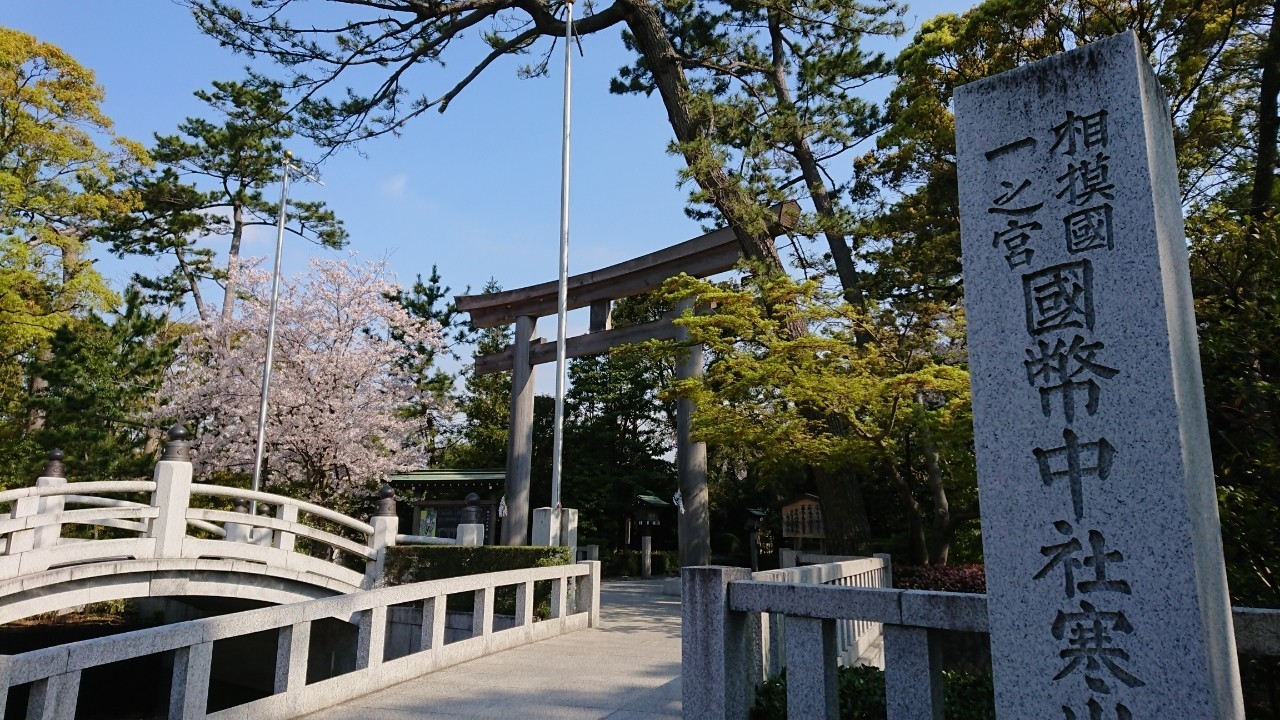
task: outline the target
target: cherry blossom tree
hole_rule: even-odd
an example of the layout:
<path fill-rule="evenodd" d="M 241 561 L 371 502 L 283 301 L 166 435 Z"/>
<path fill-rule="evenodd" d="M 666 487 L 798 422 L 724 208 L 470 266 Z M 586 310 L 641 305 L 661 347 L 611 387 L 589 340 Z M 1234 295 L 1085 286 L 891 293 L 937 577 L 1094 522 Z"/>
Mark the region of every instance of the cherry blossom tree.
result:
<path fill-rule="evenodd" d="M 441 336 L 439 325 L 416 318 L 388 298 L 398 290 L 384 262 L 357 262 L 353 256 L 348 260 L 314 259 L 306 276 L 281 280 L 264 455 L 264 488 L 332 505 L 355 499 L 367 485 L 390 473 L 418 466 L 424 459 L 411 438 L 416 424 L 403 410 L 431 399 L 416 397 L 415 380 L 405 370 L 405 354 L 440 348 Z M 196 426 L 196 473 L 206 476 L 221 472 L 252 473 L 270 292 L 270 276 L 254 263 L 231 269 L 243 295 L 232 318 L 214 314 L 185 338 L 160 414 Z"/>

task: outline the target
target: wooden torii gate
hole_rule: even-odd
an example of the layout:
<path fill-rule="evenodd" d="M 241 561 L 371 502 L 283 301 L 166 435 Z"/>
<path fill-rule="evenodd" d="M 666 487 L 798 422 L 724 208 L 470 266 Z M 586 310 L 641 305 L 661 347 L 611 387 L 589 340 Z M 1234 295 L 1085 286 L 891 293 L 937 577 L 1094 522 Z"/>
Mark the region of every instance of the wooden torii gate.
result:
<path fill-rule="evenodd" d="M 552 281 L 503 292 L 456 296 L 457 309 L 468 313 L 475 328 L 489 328 L 515 323 L 514 343 L 500 352 L 475 358 L 476 375 L 512 370 L 512 386 L 505 486 L 508 516 L 503 524 L 503 544 L 522 545 L 528 544 L 529 508 L 535 366 L 556 360 L 557 342 L 534 337 L 537 319 L 557 313 L 558 282 Z M 605 353 L 612 347 L 655 339 L 684 339 L 685 332 L 671 323 L 686 307 L 656 321 L 615 330 L 611 324 L 612 301 L 657 289 L 666 280 L 683 272 L 695 277 L 705 277 L 732 269 L 741 260 L 740 246 L 731 229 L 722 228 L 693 239 L 612 266 L 568 277 L 568 309 L 590 307 L 589 333 L 565 339 L 567 359 Z M 710 548 L 705 444 L 690 442 L 691 402 L 682 399 L 677 406 L 677 465 L 684 512 L 679 519 L 681 566 L 709 564 Z M 773 207 L 772 237 L 779 237 L 793 225 L 800 209 L 794 202 Z M 692 348 L 676 370 L 681 379 L 702 374 L 703 354 L 701 345 Z"/>

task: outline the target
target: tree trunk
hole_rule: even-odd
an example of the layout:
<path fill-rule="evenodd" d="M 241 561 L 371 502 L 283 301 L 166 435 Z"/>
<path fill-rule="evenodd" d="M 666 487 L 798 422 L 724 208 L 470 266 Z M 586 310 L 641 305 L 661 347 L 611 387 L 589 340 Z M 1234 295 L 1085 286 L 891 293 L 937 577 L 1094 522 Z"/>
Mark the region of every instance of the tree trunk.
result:
<path fill-rule="evenodd" d="M 857 308 L 863 301 L 860 279 L 847 238 L 842 234 L 832 230 L 829 223 L 835 219 L 835 210 L 818 162 L 806 138 L 796 123 L 792 123 L 793 134 L 788 140 L 792 147 L 791 153 L 797 162 L 819 218 L 826 221 L 823 227 L 823 233 L 829 247 L 843 291 L 844 300 Z M 769 15 L 769 27 L 771 43 L 773 72 L 769 79 L 775 90 L 779 109 L 795 116 L 796 110 L 789 87 L 785 64 L 784 40 L 777 10 L 770 10 Z"/>
<path fill-rule="evenodd" d="M 860 483 L 855 472 L 851 470 L 835 471 L 811 468 L 821 503 L 827 553 L 838 555 L 865 555 L 869 553 L 871 531 Z"/>
<path fill-rule="evenodd" d="M 233 222 L 229 248 L 227 266 L 228 270 L 221 313 L 223 321 L 231 320 L 236 294 L 236 289 L 233 277 L 234 270 L 239 258 L 244 228 L 244 207 L 239 201 L 233 204 Z"/>
<path fill-rule="evenodd" d="M 782 265 L 771 235 L 765 209 L 741 184 L 726 173 L 707 134 L 711 119 L 692 113 L 689 102 L 689 88 L 680 59 L 654 6 L 647 0 L 623 0 L 625 21 L 633 36 L 635 44 L 651 73 L 665 107 L 681 153 L 690 173 L 734 232 L 746 258 L 763 262 L 773 271 L 782 272 Z"/>
<path fill-rule="evenodd" d="M 897 491 L 908 521 L 907 535 L 908 549 L 907 564 L 922 565 L 928 562 L 928 549 L 924 524 L 920 505 L 914 497 L 909 484 L 892 460 L 893 455 L 881 440 L 880 448 L 885 459 L 884 465 L 893 485 Z"/>
<path fill-rule="evenodd" d="M 201 320 L 206 322 L 210 319 L 203 298 L 199 285 L 199 279 L 191 269 L 187 262 L 184 250 L 180 247 L 175 250 L 175 255 L 178 262 L 180 270 L 186 280 L 199 316 Z"/>
<path fill-rule="evenodd" d="M 938 454 L 927 423 L 922 423 L 920 430 L 920 438 L 923 448 L 933 506 L 932 528 L 933 538 L 930 549 L 929 564 L 934 565 L 945 565 L 948 559 L 951 536 L 955 534 L 952 526 L 950 507 L 942 477 Z M 917 389 L 915 397 L 918 413 L 925 412 L 923 392 Z"/>
<path fill-rule="evenodd" d="M 1265 47 L 1260 58 L 1262 69 L 1259 92 L 1257 155 L 1250 213 L 1255 222 L 1264 220 L 1272 209 L 1272 200 L 1277 159 L 1277 132 L 1280 128 L 1280 115 L 1277 111 L 1277 100 L 1280 93 L 1280 0 L 1272 2 L 1272 17 Z"/>

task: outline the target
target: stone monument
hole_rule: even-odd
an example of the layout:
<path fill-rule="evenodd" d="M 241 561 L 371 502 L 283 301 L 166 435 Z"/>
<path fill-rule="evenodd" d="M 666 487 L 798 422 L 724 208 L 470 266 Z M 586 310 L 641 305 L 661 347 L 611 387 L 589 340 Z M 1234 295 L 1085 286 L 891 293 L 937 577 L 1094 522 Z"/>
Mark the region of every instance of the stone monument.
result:
<path fill-rule="evenodd" d="M 1219 528 L 1170 119 L 1166 100 L 1134 34 L 1127 33 L 957 89 L 955 101 L 964 275 L 975 429 L 998 716 L 1072 720 L 1243 717 Z"/>

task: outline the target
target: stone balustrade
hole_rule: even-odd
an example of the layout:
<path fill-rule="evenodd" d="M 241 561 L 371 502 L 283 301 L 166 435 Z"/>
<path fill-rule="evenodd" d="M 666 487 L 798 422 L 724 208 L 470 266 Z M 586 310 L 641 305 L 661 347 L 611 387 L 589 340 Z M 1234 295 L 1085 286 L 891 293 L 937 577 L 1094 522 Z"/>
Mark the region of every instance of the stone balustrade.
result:
<path fill-rule="evenodd" d="M 175 427 L 150 481 L 67 482 L 60 452 L 55 451 L 34 486 L 0 492 L 0 623 L 95 600 L 156 595 L 174 574 L 201 578 L 203 594 L 230 594 L 270 602 L 291 602 L 374 587 L 382 581 L 385 548 L 399 544 L 456 544 L 451 540 L 398 534 L 395 500 L 390 486 L 383 487 L 375 514 L 366 522 L 319 505 L 271 493 L 193 482 L 185 432 Z M 107 597 L 94 586 L 95 578 L 114 577 L 120 594 Z M 93 539 L 64 536 L 64 526 L 94 527 Z"/>
<path fill-rule="evenodd" d="M 845 587 L 887 588 L 892 586 L 891 560 L 886 553 L 871 557 L 848 557 L 808 555 L 788 551 L 780 553 L 784 568 L 755 572 L 751 577 L 755 581 L 825 585 Z M 881 627 L 879 623 L 861 619 L 843 619 L 836 622 L 836 652 L 838 665 L 868 664 L 883 666 L 880 651 Z M 779 613 L 763 613 L 760 622 L 762 663 L 766 677 L 778 676 L 786 666 L 786 617 Z"/>
<path fill-rule="evenodd" d="M 886 703 L 889 720 L 943 719 L 943 682 L 939 642 L 932 630 L 988 633 L 987 595 L 757 580 L 748 569 L 731 567 L 685 567 L 682 578 L 683 666 L 683 712 L 688 720 L 735 720 L 748 717 L 757 686 L 768 676 L 768 616 L 784 615 L 788 718 L 837 718 L 837 623 L 854 619 L 883 624 Z M 1233 615 L 1238 651 L 1241 655 L 1280 656 L 1280 610 L 1234 608 Z M 834 569 L 817 566 L 810 573 L 831 573 Z"/>
<path fill-rule="evenodd" d="M 366 523 L 321 506 L 279 495 L 230 487 L 193 483 L 184 431 L 175 429 L 151 481 L 69 482 L 65 479 L 60 454 L 55 452 L 35 486 L 0 492 L 0 506 L 9 505 L 8 517 L 0 520 L 0 583 L 57 568 L 109 561 L 177 559 L 215 559 L 240 560 L 325 579 L 338 592 L 370 587 L 380 579 L 384 549 L 398 541 L 394 501 L 387 487 L 377 514 Z M 125 530 L 107 539 L 88 540 L 61 536 L 66 524 Z M 192 506 L 192 497 L 219 498 L 235 503 L 235 511 Z M 301 553 L 295 545 L 297 537 L 307 539 L 311 553 Z M 247 511 L 255 504 L 264 514 Z M 362 572 L 350 566 L 363 563 Z"/>
<path fill-rule="evenodd" d="M 0 716 L 11 687 L 30 685 L 25 717 L 34 720 L 71 720 L 75 715 L 82 673 L 90 668 L 159 653 L 172 653 L 173 665 L 168 717 L 172 720 L 267 720 L 296 717 L 463 661 L 573 631 L 597 626 L 599 615 L 600 562 L 586 560 L 577 564 L 474 575 L 385 588 L 146 629 L 4 657 L 0 657 Z M 271 631 L 277 632 L 274 691 L 270 696 L 209 713 L 209 685 L 215 643 Z M 312 623 L 330 618 L 351 622 L 359 627 L 353 668 L 347 673 L 308 683 Z M 407 654 L 395 656 L 388 643 L 388 610 L 403 611 L 409 605 L 421 616 L 419 636 Z M 446 598 L 459 593 L 472 593 L 474 600 L 470 637 L 445 644 Z M 516 601 L 515 615 L 508 629 L 494 630 L 494 607 L 497 590 L 514 586 Z M 550 619 L 533 622 L 534 583 L 551 583 Z"/>

